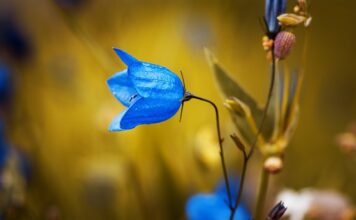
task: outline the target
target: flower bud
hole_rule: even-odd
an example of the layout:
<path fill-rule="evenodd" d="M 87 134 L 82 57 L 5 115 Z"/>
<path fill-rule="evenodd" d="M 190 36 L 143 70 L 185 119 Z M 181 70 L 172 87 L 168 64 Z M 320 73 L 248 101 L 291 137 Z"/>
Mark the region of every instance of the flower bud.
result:
<path fill-rule="evenodd" d="M 276 58 L 281 60 L 286 58 L 290 52 L 291 49 L 295 43 L 296 39 L 295 35 L 293 33 L 285 31 L 281 32 L 276 36 L 276 38 L 274 44 L 274 53 Z"/>
<path fill-rule="evenodd" d="M 264 163 L 264 169 L 268 172 L 272 174 L 275 174 L 281 171 L 283 167 L 283 162 L 281 158 L 276 156 L 272 156 L 272 157 L 267 158 Z"/>
<path fill-rule="evenodd" d="M 306 17 L 290 13 L 286 13 L 288 14 L 283 14 L 277 17 L 277 19 L 279 22 L 281 26 L 295 27 L 296 26 L 306 21 Z"/>
<path fill-rule="evenodd" d="M 278 33 L 278 32 L 280 28 L 277 20 L 277 16 L 278 16 L 281 14 L 285 13 L 287 4 L 287 0 L 266 0 L 265 3 L 265 20 L 267 25 L 268 33 L 274 33 L 272 34 Z"/>
<path fill-rule="evenodd" d="M 248 117 L 251 115 L 251 111 L 248 105 L 247 105 L 240 100 L 235 97 L 231 97 L 231 98 L 225 100 L 224 104 L 226 108 L 230 110 L 233 113 L 243 117 Z"/>
<path fill-rule="evenodd" d="M 287 209 L 284 205 L 285 204 L 281 201 L 276 205 L 275 205 L 269 213 L 268 218 L 268 220 L 277 220 L 281 219 Z"/>
<path fill-rule="evenodd" d="M 240 150 L 244 153 L 245 156 L 246 154 L 245 146 L 240 139 L 236 134 L 232 134 L 231 136 L 230 134 L 231 139 L 233 140 L 235 144 L 238 148 Z"/>

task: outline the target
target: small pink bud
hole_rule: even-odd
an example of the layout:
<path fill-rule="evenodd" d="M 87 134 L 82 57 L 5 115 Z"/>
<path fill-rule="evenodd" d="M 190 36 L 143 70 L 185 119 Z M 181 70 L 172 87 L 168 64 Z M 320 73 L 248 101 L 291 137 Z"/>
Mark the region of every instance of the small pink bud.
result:
<path fill-rule="evenodd" d="M 274 44 L 274 50 L 275 56 L 276 58 L 281 60 L 286 58 L 290 52 L 291 50 L 291 49 L 295 43 L 296 39 L 295 35 L 293 33 L 285 31 L 279 32 L 275 39 Z"/>

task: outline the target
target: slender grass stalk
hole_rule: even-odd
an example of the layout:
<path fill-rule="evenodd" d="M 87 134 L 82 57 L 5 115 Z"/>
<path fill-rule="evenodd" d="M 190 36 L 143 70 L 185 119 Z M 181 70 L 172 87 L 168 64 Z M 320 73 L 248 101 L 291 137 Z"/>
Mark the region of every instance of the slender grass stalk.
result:
<path fill-rule="evenodd" d="M 252 156 L 256 147 L 258 141 L 258 137 L 261 133 L 263 129 L 265 122 L 268 110 L 269 109 L 272 96 L 274 88 L 276 71 L 276 63 L 274 51 L 274 45 L 271 50 L 272 54 L 271 76 L 271 80 L 269 89 L 267 99 L 263 113 L 262 119 L 257 133 L 253 144 L 250 151 L 247 156 L 248 159 Z"/>
<path fill-rule="evenodd" d="M 248 163 L 253 154 L 257 144 L 258 140 L 259 137 L 263 129 L 270 104 L 274 88 L 276 71 L 276 63 L 274 51 L 274 47 L 273 45 L 271 50 L 272 54 L 271 76 L 271 78 L 270 85 L 268 93 L 267 99 L 263 113 L 262 119 L 255 137 L 255 139 L 248 154 L 245 153 L 247 152 L 243 152 L 244 156 L 242 171 L 240 179 L 240 184 L 238 193 L 236 197 L 235 203 L 232 209 L 231 208 L 230 220 L 233 220 L 235 214 L 241 200 L 242 196 L 246 173 L 248 167 Z M 261 201 L 263 206 L 264 204 L 264 200 L 263 202 Z M 260 199 L 264 199 L 266 198 L 262 198 Z"/>
<path fill-rule="evenodd" d="M 262 168 L 261 174 L 261 178 L 260 183 L 259 192 L 256 205 L 255 214 L 255 220 L 263 220 L 263 213 L 266 199 L 268 186 L 269 180 L 269 176 L 270 176 L 269 172 L 263 169 Z"/>
<path fill-rule="evenodd" d="M 230 220 L 233 220 L 235 214 L 241 199 L 242 198 L 243 190 L 245 179 L 247 168 L 248 163 L 249 159 L 248 160 L 247 156 L 245 152 L 244 155 L 243 166 L 241 175 L 240 180 L 241 180 L 240 183 L 237 198 L 236 196 L 236 200 L 232 210 L 231 211 L 230 216 Z"/>

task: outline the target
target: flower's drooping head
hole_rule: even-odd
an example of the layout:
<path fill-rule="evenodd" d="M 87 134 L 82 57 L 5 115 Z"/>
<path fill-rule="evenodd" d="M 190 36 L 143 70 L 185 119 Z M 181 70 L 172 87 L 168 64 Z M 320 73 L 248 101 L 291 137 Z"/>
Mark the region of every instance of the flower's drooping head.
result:
<path fill-rule="evenodd" d="M 265 5 L 265 20 L 267 25 L 268 31 L 271 34 L 275 34 L 279 32 L 280 27 L 278 23 L 277 17 L 282 14 L 286 12 L 286 0 L 266 0 Z"/>
<path fill-rule="evenodd" d="M 158 65 L 140 61 L 123 51 L 119 49 L 114 48 L 114 50 L 119 57 L 128 67 L 128 68 L 112 76 L 107 82 L 110 89 L 114 96 L 124 105 L 128 108 L 119 114 L 112 122 L 109 129 L 111 131 L 119 131 L 131 129 L 142 124 L 150 124 L 164 121 L 172 117 L 179 109 L 184 97 L 184 88 L 182 83 L 178 76 L 166 68 Z"/>

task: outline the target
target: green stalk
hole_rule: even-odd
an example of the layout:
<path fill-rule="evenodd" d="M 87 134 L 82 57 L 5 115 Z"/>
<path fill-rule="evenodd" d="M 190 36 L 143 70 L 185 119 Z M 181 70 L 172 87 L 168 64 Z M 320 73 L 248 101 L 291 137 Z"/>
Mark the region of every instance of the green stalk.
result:
<path fill-rule="evenodd" d="M 269 177 L 270 175 L 267 171 L 263 169 L 261 173 L 261 179 L 260 181 L 259 192 L 257 200 L 255 212 L 254 217 L 255 215 L 255 220 L 263 220 L 265 203 L 267 194 L 268 185 L 269 181 Z"/>

